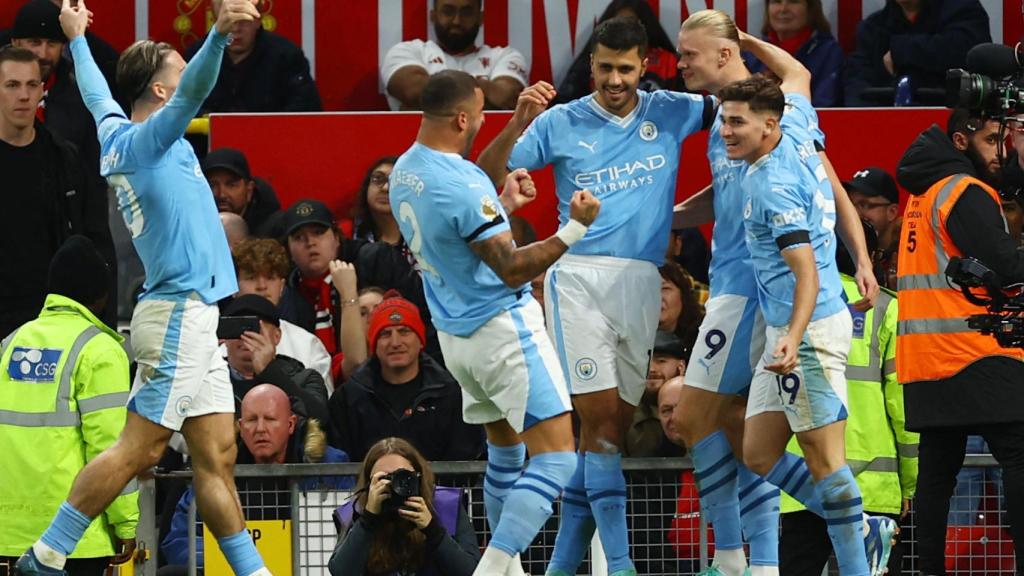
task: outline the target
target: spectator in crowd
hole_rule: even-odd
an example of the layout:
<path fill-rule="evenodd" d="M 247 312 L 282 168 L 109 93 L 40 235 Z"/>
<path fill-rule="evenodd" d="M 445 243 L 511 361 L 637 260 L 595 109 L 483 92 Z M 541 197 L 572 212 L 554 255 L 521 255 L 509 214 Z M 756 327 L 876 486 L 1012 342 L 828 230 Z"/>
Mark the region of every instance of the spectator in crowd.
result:
<path fill-rule="evenodd" d="M 434 475 L 424 457 L 408 442 L 400 438 L 390 437 L 375 443 L 367 453 L 358 480 L 357 498 L 339 510 L 341 538 L 328 564 L 331 576 L 367 576 L 382 574 L 469 576 L 473 574 L 480 558 L 479 543 L 471 521 L 464 507 L 461 490 L 446 490 L 435 486 Z M 408 471 L 415 475 L 417 495 L 402 499 L 396 492 L 396 476 L 391 475 L 398 471 Z"/>
<path fill-rule="evenodd" d="M 95 179 L 90 177 L 88 165 L 76 152 L 74 147 L 37 120 L 36 113 L 44 88 L 39 61 L 34 53 L 24 48 L 6 47 L 0 49 L 0 171 L 4 176 L 4 215 L 0 220 L 0 250 L 6 256 L 0 278 L 0 338 L 36 316 L 43 306 L 46 295 L 46 281 L 49 264 L 62 242 L 75 233 L 87 236 L 105 258 L 109 268 L 103 271 L 110 285 L 108 302 L 115 300 L 113 268 L 116 264 L 107 218 L 108 213 L 106 187 L 99 188 Z M 100 316 L 109 325 L 116 325 L 112 304 Z"/>
<path fill-rule="evenodd" d="M 228 366 L 236 403 L 236 413 L 240 413 L 241 401 L 250 390 L 260 384 L 272 384 L 283 390 L 289 397 L 294 414 L 306 418 L 316 418 L 325 426 L 329 423 L 326 387 L 322 378 L 315 370 L 306 368 L 301 362 L 277 352 L 277 346 L 281 339 L 280 318 L 276 307 L 266 298 L 253 294 L 247 294 L 233 299 L 224 309 L 223 316 L 255 316 L 259 319 L 260 329 L 259 333 L 247 331 L 238 338 L 226 340 Z"/>
<path fill-rule="evenodd" d="M 390 174 L 397 157 L 387 156 L 376 160 L 371 165 L 364 178 L 357 197 L 356 226 L 354 237 L 371 242 L 383 242 L 393 245 L 404 244 L 397 222 L 392 212 L 388 194 Z"/>
<path fill-rule="evenodd" d="M 358 301 L 359 299 L 360 314 L 363 320 L 364 326 L 364 330 L 367 334 L 369 330 L 369 318 L 378 305 L 384 300 L 384 292 L 381 288 L 374 286 L 370 286 L 359 290 Z"/>
<path fill-rule="evenodd" d="M 674 43 L 662 26 L 647 0 L 613 0 L 607 7 L 598 20 L 597 24 L 618 17 L 627 17 L 639 20 L 644 25 L 648 36 L 647 63 L 645 71 L 640 80 L 639 88 L 649 92 L 662 89 L 683 91 L 684 89 L 677 67 L 678 60 Z M 591 47 L 593 43 L 592 39 L 586 43 L 587 49 L 581 51 L 574 61 L 558 89 L 554 104 L 566 103 L 591 93 L 593 89 L 591 74 Z"/>
<path fill-rule="evenodd" d="M 374 356 L 332 395 L 330 402 L 331 422 L 330 443 L 344 450 L 355 460 L 363 459 L 371 446 L 383 438 L 394 436 L 409 440 L 429 460 L 474 460 L 483 452 L 483 428 L 463 423 L 461 390 L 454 378 L 428 355 L 422 353 L 425 342 L 425 327 L 418 310 L 411 302 L 390 292 L 370 317 L 369 344 Z"/>
<path fill-rule="evenodd" d="M 1003 209 L 1011 236 L 1016 239 L 1018 246 L 1021 245 L 1022 227 L 1024 227 L 1024 115 L 1010 121 L 1008 125 L 1011 131 L 1011 139 L 1013 147 L 1004 163 L 1000 193 Z"/>
<path fill-rule="evenodd" d="M 673 262 L 667 262 L 659 269 L 662 277 L 661 298 L 661 313 L 659 319 L 658 330 L 674 333 L 682 342 L 684 359 L 688 359 L 696 339 L 699 326 L 704 316 L 704 307 L 698 303 L 692 279 L 686 271 Z"/>
<path fill-rule="evenodd" d="M 279 305 L 282 317 L 316 335 L 332 358 L 332 372 L 335 382 L 340 382 L 349 376 L 366 360 L 365 337 L 361 320 L 354 312 L 358 304 L 357 280 L 361 278 L 358 264 L 352 265 L 364 243 L 356 241 L 344 242 L 330 211 L 323 203 L 313 200 L 299 200 L 285 214 L 285 233 L 288 251 L 295 268 L 288 278 Z"/>
<path fill-rule="evenodd" d="M 644 393 L 634 415 L 632 425 L 626 432 L 625 454 L 629 457 L 656 457 L 681 456 L 686 453 L 676 445 L 671 443 L 663 431 L 658 404 L 659 392 L 665 382 L 682 375 L 685 371 L 684 348 L 682 341 L 672 332 L 657 331 Z"/>
<path fill-rule="evenodd" d="M 916 489 L 918 470 L 918 434 L 905 430 L 903 391 L 896 379 L 895 364 L 898 308 L 895 292 L 881 290 L 872 309 L 862 312 L 850 305 L 850 311 L 854 319 L 852 339 L 846 371 L 847 391 L 846 458 L 861 492 L 865 512 L 874 515 L 885 515 L 898 522 L 906 517 Z M 780 506 L 781 520 L 779 573 L 789 576 L 819 576 L 832 551 L 825 521 L 788 496 L 783 494 Z M 857 268 L 844 245 L 839 242 L 836 257 L 846 300 L 853 303 L 860 297 L 854 276 Z M 897 543 L 893 548 L 887 564 L 889 574 L 902 574 L 903 545 Z M 875 243 L 875 233 L 869 221 L 864 219 L 864 234 L 870 251 Z M 790 452 L 803 456 L 795 437 L 787 447 Z"/>
<path fill-rule="evenodd" d="M 263 29 L 260 19 L 236 24 L 231 32 L 232 41 L 225 50 L 217 83 L 201 108 L 199 113 L 222 112 L 303 112 L 320 111 L 322 106 L 317 87 L 311 75 L 308 61 L 299 47 L 286 38 Z M 183 55 L 190 62 L 205 41 L 203 37 L 188 47 Z M 214 1 L 214 9 L 220 5 Z"/>
<path fill-rule="evenodd" d="M 893 90 L 901 78 L 908 78 L 914 95 L 913 104 L 942 104 L 947 69 L 964 67 L 967 52 L 975 45 L 991 41 L 988 15 L 979 0 L 887 0 L 884 7 L 866 18 L 858 24 L 856 48 L 848 57 L 844 80 L 844 101 L 846 106 L 890 106 L 896 99 Z M 921 89 L 931 89 L 936 95 L 921 94 Z M 866 93 L 870 89 L 883 89 Z"/>
<path fill-rule="evenodd" d="M 872 258 L 875 263 L 875 277 L 884 280 L 898 247 L 899 239 L 899 229 L 898 222 L 901 217 L 897 185 L 893 177 L 883 169 L 876 167 L 868 167 L 855 172 L 851 178 L 843 184 L 860 218 L 869 222 L 877 239 L 877 248 L 873 251 Z"/>
<path fill-rule="evenodd" d="M 238 281 L 239 290 L 236 296 L 255 294 L 267 299 L 275 306 L 279 307 L 290 265 L 284 249 L 277 241 L 266 239 L 249 239 L 231 248 Z M 334 388 L 331 370 L 331 358 L 322 342 L 310 332 L 282 318 L 280 322 L 281 339 L 277 346 L 277 353 L 297 360 L 304 366 L 315 370 L 324 380 L 329 395 Z"/>
<path fill-rule="evenodd" d="M 784 49 L 803 64 L 811 74 L 812 105 L 816 107 L 833 107 L 841 105 L 843 92 L 842 76 L 845 54 L 831 32 L 831 27 L 823 11 L 821 0 L 769 0 L 765 3 L 764 22 L 761 33 L 763 39 Z M 768 70 L 761 62 L 752 57 L 747 67 L 754 73 L 763 73 Z"/>
<path fill-rule="evenodd" d="M 698 228 L 681 227 L 674 222 L 666 255 L 666 260 L 677 262 L 700 286 L 694 286 L 699 292 L 703 292 L 703 297 L 698 297 L 698 301 L 702 303 L 707 299 L 710 260 L 711 256 L 710 249 L 704 236 Z"/>
<path fill-rule="evenodd" d="M 243 217 L 250 231 L 255 235 L 261 237 L 269 237 L 266 228 L 269 219 L 280 210 L 280 205 L 275 193 L 265 182 L 258 181 L 251 175 L 247 159 L 241 151 L 230 148 L 219 148 L 209 152 L 202 162 L 202 169 L 212 190 L 219 211 L 233 213 Z"/>
<path fill-rule="evenodd" d="M 906 427 L 920 433 L 920 469 L 916 499 L 916 531 L 922 573 L 944 574 L 946 520 L 955 478 L 962 465 L 967 435 L 981 434 L 1002 467 L 1009 518 L 1022 518 L 1020 505 L 1024 502 L 1024 454 L 1020 450 L 1024 429 L 1024 350 L 1002 347 L 994 337 L 965 329 L 963 318 L 987 311 L 971 302 L 945 280 L 945 261 L 954 256 L 976 258 L 1006 284 L 1024 281 L 1024 255 L 1007 232 L 996 188 L 1000 174 L 1000 122 L 982 118 L 962 108 L 951 113 L 945 133 L 936 125 L 922 132 L 900 160 L 896 178 L 912 194 L 906 209 L 900 243 L 898 278 L 900 313 L 896 361 L 898 381 L 904 386 Z M 1024 522 L 1013 520 L 1009 529 L 1018 552 L 1024 547 Z"/>
<path fill-rule="evenodd" d="M 391 110 L 420 110 L 420 95 L 430 75 L 449 69 L 465 71 L 474 77 L 484 94 L 487 108 L 510 110 L 515 107 L 518 95 L 529 81 L 529 65 L 520 52 L 510 47 L 476 46 L 476 40 L 483 20 L 482 0 L 436 0 L 429 16 L 438 40 L 411 40 L 397 44 L 388 50 L 383 60 L 381 75 Z"/>
<path fill-rule="evenodd" d="M 347 357 L 357 345 L 365 345 L 365 334 L 356 340 L 353 323 L 350 332 L 341 325 L 346 322 L 343 307 L 358 305 L 358 294 L 337 294 L 337 286 L 322 282 L 330 272 L 329 263 L 336 258 L 355 267 L 359 287 L 376 286 L 384 290 L 394 289 L 418 306 L 427 326 L 427 352 L 436 360 L 443 363 L 435 329 L 430 322 L 421 278 L 403 242 L 398 245 L 354 239 L 344 241 L 331 212 L 323 203 L 315 200 L 299 200 L 285 212 L 284 230 L 290 255 L 296 268 L 287 284 L 282 311 L 284 317 L 317 334 L 335 357 L 335 380 L 343 372 L 346 377 L 367 357 L 361 354 L 358 364 L 346 360 L 342 371 L 337 340 L 341 336 L 340 349 Z"/>
<path fill-rule="evenodd" d="M 219 217 L 227 239 L 229 247 L 233 250 L 241 243 L 249 239 L 249 228 L 243 217 L 231 212 L 219 212 Z"/>
<path fill-rule="evenodd" d="M 13 566 L 16 559 L 45 530 L 79 471 L 93 458 L 116 441 L 125 423 L 129 380 L 128 358 L 121 345 L 124 338 L 97 318 L 110 295 L 106 279 L 107 265 L 90 240 L 82 236 L 71 236 L 53 256 L 48 273 L 49 290 L 43 310 L 36 319 L 22 326 L 0 346 L 0 448 L 8 472 L 0 486 L 0 562 Z M 123 493 L 91 524 L 64 567 L 69 575 L 103 576 L 112 556 L 118 564 L 129 559 L 134 551 L 138 517 L 137 488 Z M 67 424 L 72 415 L 76 424 Z"/>
<path fill-rule="evenodd" d="M 278 387 L 268 384 L 262 384 L 252 388 L 242 400 L 238 423 L 241 440 L 237 460 L 237 464 L 284 464 L 349 462 L 348 456 L 343 452 L 326 444 L 324 433 L 316 420 L 301 421 L 293 412 L 287 395 Z M 287 480 L 282 478 L 238 478 L 236 484 L 242 506 L 250 520 L 283 520 L 291 518 Z M 174 504 L 170 530 L 159 544 L 170 566 L 185 567 L 188 563 L 188 510 L 194 499 L 194 489 L 190 486 Z M 343 477 L 315 478 L 310 488 L 316 485 L 342 489 L 351 487 L 351 480 Z M 204 565 L 204 545 L 201 533 L 195 537 L 196 566 L 201 570 Z M 202 522 L 197 510 L 196 521 Z M 162 574 L 171 574 L 165 568 Z"/>

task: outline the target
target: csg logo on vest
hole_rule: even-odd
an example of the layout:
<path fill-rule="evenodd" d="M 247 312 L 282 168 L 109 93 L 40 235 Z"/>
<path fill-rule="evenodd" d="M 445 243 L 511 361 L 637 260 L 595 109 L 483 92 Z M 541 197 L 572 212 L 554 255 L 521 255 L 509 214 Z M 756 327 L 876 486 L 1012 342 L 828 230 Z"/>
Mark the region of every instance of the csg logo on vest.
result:
<path fill-rule="evenodd" d="M 8 367 L 8 376 L 14 381 L 39 382 L 52 382 L 57 371 L 57 365 L 64 351 L 60 349 L 44 349 L 16 347 L 12 353 Z"/>

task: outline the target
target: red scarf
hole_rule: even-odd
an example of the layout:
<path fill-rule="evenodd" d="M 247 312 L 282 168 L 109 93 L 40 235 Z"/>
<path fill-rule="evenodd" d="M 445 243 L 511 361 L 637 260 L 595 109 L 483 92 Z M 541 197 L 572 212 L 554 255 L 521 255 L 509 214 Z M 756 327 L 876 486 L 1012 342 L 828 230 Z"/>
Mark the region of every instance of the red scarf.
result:
<path fill-rule="evenodd" d="M 314 333 L 323 343 L 329 354 L 333 355 L 338 348 L 333 325 L 333 317 L 331 308 L 332 298 L 332 285 L 326 280 L 329 276 L 325 276 L 318 279 L 301 278 L 298 288 L 301 295 L 314 306 L 315 322 Z"/>
<path fill-rule="evenodd" d="M 792 55 L 795 55 L 798 50 L 810 39 L 813 34 L 813 30 L 809 26 L 805 26 L 801 31 L 794 36 L 784 40 L 780 40 L 777 34 L 773 31 L 769 29 L 768 36 L 769 42 L 782 48 Z"/>
<path fill-rule="evenodd" d="M 46 97 L 55 84 L 56 76 L 56 72 L 51 72 L 50 76 L 44 83 L 44 87 L 43 98 L 41 99 L 36 111 L 36 117 L 40 122 L 45 123 L 46 117 Z"/>

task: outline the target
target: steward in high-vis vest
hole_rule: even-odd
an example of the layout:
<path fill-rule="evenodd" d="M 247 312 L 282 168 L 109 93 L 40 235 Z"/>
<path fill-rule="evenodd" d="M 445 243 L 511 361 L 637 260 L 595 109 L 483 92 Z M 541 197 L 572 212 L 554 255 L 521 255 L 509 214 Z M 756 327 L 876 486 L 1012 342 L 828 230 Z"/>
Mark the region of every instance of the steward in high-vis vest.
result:
<path fill-rule="evenodd" d="M 0 484 L 0 557 L 12 567 L 18 556 L 38 539 L 66 497 L 76 476 L 86 463 L 116 441 L 125 423 L 129 383 L 128 357 L 121 345 L 123 338 L 97 318 L 107 299 L 106 265 L 92 243 L 83 236 L 72 236 L 61 246 L 50 263 L 47 297 L 38 318 L 21 326 L 2 340 L 0 356 L 0 448 L 6 471 Z M 138 509 L 138 491 L 133 482 L 88 528 L 64 567 L 69 575 L 102 575 L 113 557 L 122 561 L 134 550 Z"/>
<path fill-rule="evenodd" d="M 897 381 L 895 365 L 898 308 L 895 293 L 882 288 L 872 309 L 862 313 L 851 308 L 853 330 L 846 374 L 847 385 L 846 458 L 861 492 L 865 513 L 889 516 L 898 522 L 914 495 L 918 473 L 918 434 L 905 430 L 903 392 Z M 780 501 L 781 521 L 779 571 L 787 576 L 819 576 L 833 550 L 824 520 L 804 508 L 800 503 L 783 493 Z M 857 269 L 841 243 L 836 258 L 847 302 L 855 302 L 861 298 L 853 274 Z M 897 544 L 893 548 L 888 565 L 890 574 L 900 574 L 904 550 Z M 877 233 L 866 220 L 864 233 L 869 252 L 873 252 L 877 243 Z M 795 438 L 786 447 L 790 452 L 803 455 Z"/>
<path fill-rule="evenodd" d="M 997 120 L 984 121 L 959 108 L 951 114 L 945 134 L 935 125 L 921 134 L 901 159 L 896 178 L 912 195 L 905 210 L 900 242 L 897 278 L 899 309 L 896 362 L 898 380 L 904 387 L 907 429 L 920 431 L 918 487 L 916 505 L 921 574 L 944 574 L 944 543 L 949 500 L 962 462 L 968 433 L 983 435 L 1004 471 L 1003 478 L 1009 517 L 1024 519 L 1024 349 L 1002 348 L 992 336 L 983 336 L 967 327 L 967 317 L 985 312 L 948 284 L 944 272 L 948 261 L 954 256 L 975 258 L 994 271 L 1005 284 L 1024 281 L 1024 256 L 1009 235 L 996 190 L 1001 169 L 997 145 L 1002 138 Z M 1018 551 L 1024 544 L 1024 520 L 1015 521 L 1009 529 Z"/>

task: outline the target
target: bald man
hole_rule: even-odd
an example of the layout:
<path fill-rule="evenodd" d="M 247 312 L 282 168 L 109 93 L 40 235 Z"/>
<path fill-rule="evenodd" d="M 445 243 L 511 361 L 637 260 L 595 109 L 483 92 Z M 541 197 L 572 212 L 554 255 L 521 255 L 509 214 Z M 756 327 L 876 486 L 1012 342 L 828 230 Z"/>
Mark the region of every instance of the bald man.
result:
<path fill-rule="evenodd" d="M 285 463 L 289 438 L 295 431 L 297 418 L 292 411 L 287 394 L 279 387 L 269 384 L 261 384 L 248 391 L 241 403 L 240 434 L 243 442 L 253 456 L 256 464 Z"/>
<path fill-rule="evenodd" d="M 231 212 L 219 212 L 219 217 L 225 232 L 229 246 L 232 250 L 238 244 L 249 237 L 249 231 L 247 223 L 242 216 Z"/>

